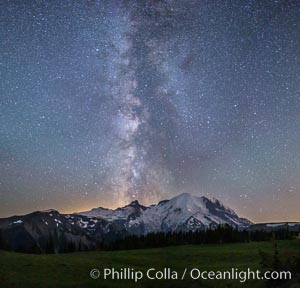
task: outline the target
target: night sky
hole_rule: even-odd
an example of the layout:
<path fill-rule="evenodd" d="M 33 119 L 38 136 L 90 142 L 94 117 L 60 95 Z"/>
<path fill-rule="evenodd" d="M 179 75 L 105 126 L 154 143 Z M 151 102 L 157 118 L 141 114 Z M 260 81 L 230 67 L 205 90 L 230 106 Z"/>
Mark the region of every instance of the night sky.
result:
<path fill-rule="evenodd" d="M 254 221 L 300 221 L 300 1 L 208 0 L 122 1 L 118 0 L 86 1 L 61 0 L 53 1 L 16 1 L 3 0 L 0 5 L 0 186 L 0 217 L 52 208 L 65 212 L 81 211 L 100 206 L 115 208 L 136 199 L 148 205 L 184 192 L 218 198 L 242 216 Z"/>

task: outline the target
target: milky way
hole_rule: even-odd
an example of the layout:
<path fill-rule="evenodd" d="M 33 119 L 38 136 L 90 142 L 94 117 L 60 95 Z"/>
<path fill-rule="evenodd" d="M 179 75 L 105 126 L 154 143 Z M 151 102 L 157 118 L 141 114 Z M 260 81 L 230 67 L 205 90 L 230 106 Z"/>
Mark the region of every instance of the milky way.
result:
<path fill-rule="evenodd" d="M 271 221 L 299 220 L 300 182 L 300 17 L 298 1 L 114 1 L 6 1 L 1 5 L 0 72 L 1 113 L 0 156 L 0 216 L 29 212 L 33 210 L 54 208 L 64 212 L 89 209 L 96 206 L 117 207 L 136 199 L 145 204 L 151 204 L 183 192 L 219 198 L 242 215 L 254 221 Z"/>

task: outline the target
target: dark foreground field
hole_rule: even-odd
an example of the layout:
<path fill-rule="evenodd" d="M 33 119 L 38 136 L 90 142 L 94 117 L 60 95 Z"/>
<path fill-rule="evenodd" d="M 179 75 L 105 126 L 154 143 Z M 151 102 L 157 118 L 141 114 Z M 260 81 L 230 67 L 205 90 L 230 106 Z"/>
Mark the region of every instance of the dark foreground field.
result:
<path fill-rule="evenodd" d="M 13 287 L 78 287 L 82 288 L 87 287 L 198 287 L 266 287 L 265 282 L 261 280 L 242 282 L 237 281 L 211 280 L 200 281 L 184 280 L 141 280 L 137 283 L 127 280 L 103 280 L 101 276 L 96 281 L 90 278 L 89 273 L 92 268 L 100 269 L 113 267 L 117 269 L 127 267 L 145 271 L 152 267 L 158 270 L 168 266 L 177 271 L 181 277 L 184 268 L 198 268 L 202 270 L 211 270 L 216 271 L 234 268 L 245 269 L 250 268 L 254 270 L 261 268 L 259 250 L 273 254 L 272 242 L 255 242 L 247 244 L 205 245 L 194 246 L 190 245 L 155 249 L 106 252 L 83 252 L 70 254 L 50 255 L 31 255 L 0 251 L 0 288 Z M 300 256 L 300 239 L 291 241 L 278 241 L 280 255 L 291 255 Z M 290 283 L 287 287 L 300 287 L 297 283 Z"/>

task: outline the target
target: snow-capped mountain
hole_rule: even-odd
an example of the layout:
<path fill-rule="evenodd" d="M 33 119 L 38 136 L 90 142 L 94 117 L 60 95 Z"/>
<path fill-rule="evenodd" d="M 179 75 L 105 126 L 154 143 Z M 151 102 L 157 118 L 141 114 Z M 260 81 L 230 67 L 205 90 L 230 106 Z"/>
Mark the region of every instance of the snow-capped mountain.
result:
<path fill-rule="evenodd" d="M 168 200 L 160 201 L 157 205 L 152 205 L 148 207 L 141 205 L 138 201 L 134 201 L 123 207 L 113 210 L 99 207 L 88 211 L 71 214 L 61 214 L 57 211 L 52 209 L 44 211 L 38 211 L 22 216 L 15 216 L 0 219 L 0 249 L 5 249 L 23 252 L 46 253 L 96 249 L 97 243 L 104 242 L 109 242 L 128 235 L 144 235 L 151 232 L 188 231 L 194 231 L 226 223 L 233 226 L 237 226 L 242 229 L 249 227 L 252 223 L 246 219 L 239 218 L 234 211 L 226 207 L 219 200 L 195 196 L 185 193 Z"/>
<path fill-rule="evenodd" d="M 245 228 L 252 224 L 249 220 L 238 217 L 236 213 L 231 209 L 226 207 L 217 199 L 210 199 L 203 196 L 200 197 L 185 193 L 168 200 L 162 201 L 157 204 L 146 207 L 139 204 L 137 200 L 124 207 L 114 210 L 101 208 L 101 207 L 88 211 L 76 213 L 76 214 L 104 219 L 109 222 L 114 222 L 123 223 L 124 227 L 129 233 L 144 234 L 161 231 L 165 232 L 170 231 L 194 231 L 198 229 L 203 229 L 220 224 L 228 224 L 233 226 L 237 226 L 241 228 Z"/>
<path fill-rule="evenodd" d="M 74 213 L 75 214 L 100 218 L 104 219 L 108 221 L 122 220 L 126 220 L 129 215 L 137 213 L 140 214 L 145 210 L 147 209 L 147 207 L 140 205 L 138 201 L 136 200 L 125 206 L 114 210 L 100 207 L 99 208 L 95 208 L 89 211 Z"/>

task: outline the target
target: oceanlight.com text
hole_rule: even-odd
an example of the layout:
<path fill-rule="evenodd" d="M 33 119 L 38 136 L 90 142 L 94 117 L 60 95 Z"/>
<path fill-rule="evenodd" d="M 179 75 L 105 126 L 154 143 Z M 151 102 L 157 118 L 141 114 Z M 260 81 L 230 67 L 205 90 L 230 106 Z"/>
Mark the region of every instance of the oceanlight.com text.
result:
<path fill-rule="evenodd" d="M 182 271 L 178 271 L 171 268 L 166 268 L 160 269 L 150 268 L 146 271 L 136 270 L 133 268 L 123 268 L 119 269 L 111 268 L 105 268 L 101 269 L 93 269 L 89 272 L 92 279 L 115 280 L 132 280 L 137 282 L 145 278 L 151 280 L 183 280 L 187 279 L 198 280 L 235 280 L 242 283 L 251 280 L 292 280 L 292 273 L 289 271 L 267 271 L 253 270 L 249 268 L 245 270 L 240 270 L 237 268 L 232 268 L 228 270 L 220 271 L 215 271 L 203 270 L 196 268 L 186 268 Z"/>

